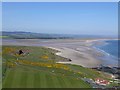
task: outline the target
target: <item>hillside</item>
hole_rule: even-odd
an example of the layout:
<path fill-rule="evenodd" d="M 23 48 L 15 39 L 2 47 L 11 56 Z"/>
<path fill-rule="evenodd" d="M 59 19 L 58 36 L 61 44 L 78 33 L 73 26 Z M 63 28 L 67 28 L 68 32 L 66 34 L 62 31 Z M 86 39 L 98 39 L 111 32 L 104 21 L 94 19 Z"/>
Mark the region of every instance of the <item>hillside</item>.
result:
<path fill-rule="evenodd" d="M 94 80 L 96 79 L 94 78 L 103 78 L 106 80 L 111 80 L 110 77 L 102 72 L 97 71 L 89 68 L 85 68 L 80 66 L 75 65 L 63 64 L 56 63 L 59 61 L 67 61 L 67 59 L 56 55 L 55 54 L 57 51 L 47 48 L 41 47 L 15 46 L 3 46 L 2 51 L 3 49 L 2 57 L 3 55 L 3 71 L 3 88 L 91 88 L 93 87 L 82 79 L 86 78 Z M 19 55 L 18 52 L 19 50 L 23 50 L 24 54 Z"/>
<path fill-rule="evenodd" d="M 2 36 L 5 36 L 2 38 L 6 37 L 16 39 L 60 39 L 71 38 L 69 36 L 58 34 L 49 34 L 39 33 L 25 32 L 9 32 L 3 31 L 2 34 Z"/>

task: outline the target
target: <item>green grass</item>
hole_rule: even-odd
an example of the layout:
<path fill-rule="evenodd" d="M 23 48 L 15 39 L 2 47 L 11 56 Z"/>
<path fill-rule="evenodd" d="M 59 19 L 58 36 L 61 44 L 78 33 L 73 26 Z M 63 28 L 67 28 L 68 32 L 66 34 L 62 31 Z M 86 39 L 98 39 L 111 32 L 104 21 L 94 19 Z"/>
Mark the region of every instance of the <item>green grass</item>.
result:
<path fill-rule="evenodd" d="M 80 79 L 84 77 L 95 79 L 93 78 L 99 77 L 107 79 L 109 78 L 105 77 L 103 73 L 98 73 L 98 71 L 90 69 L 75 65 L 65 65 L 67 66 L 71 69 L 70 70 L 66 70 L 59 68 L 51 68 L 39 66 L 33 66 L 29 65 L 17 64 L 15 67 L 9 68 L 4 64 L 7 62 L 13 62 L 13 64 L 16 60 L 17 57 L 20 60 L 25 60 L 34 62 L 51 63 L 48 61 L 54 61 L 52 62 L 53 64 L 57 61 L 62 60 L 66 60 L 65 58 L 61 57 L 58 56 L 53 53 L 58 52 L 47 48 L 41 47 L 35 47 L 17 46 L 3 46 L 3 52 L 6 47 L 13 48 L 14 48 L 16 52 L 21 49 L 28 49 L 30 52 L 30 54 L 28 55 L 16 57 L 17 56 L 13 56 L 13 54 L 9 52 L 5 53 L 3 53 L 3 71 L 5 74 L 5 78 L 3 78 L 3 85 L 2 83 L 3 88 L 91 88 L 91 86 L 87 83 Z M 40 57 L 44 55 L 46 55 L 50 58 L 49 59 L 45 59 Z M 81 72 L 80 74 L 77 72 Z M 6 72 L 5 70 L 6 67 Z"/>
<path fill-rule="evenodd" d="M 109 75 L 105 75 L 103 72 L 99 72 L 99 71 L 88 68 L 85 68 L 81 66 L 75 65 L 67 65 L 73 69 L 71 70 L 73 70 L 77 72 L 81 72 L 84 77 L 95 79 L 93 78 L 99 78 L 97 77 L 103 78 L 109 80 L 109 77 L 106 77 Z"/>
<path fill-rule="evenodd" d="M 11 69 L 6 72 L 6 78 L 4 80 L 3 84 L 3 88 L 90 88 L 90 85 L 81 80 L 78 80 L 74 78 L 74 79 L 69 77 L 53 75 L 47 72 L 35 70 L 30 69 L 32 68 L 26 68 L 28 67 L 24 68 L 19 67 L 15 69 Z"/>
<path fill-rule="evenodd" d="M 0 49 L 0 89 L 2 89 L 2 59 L 1 48 Z"/>

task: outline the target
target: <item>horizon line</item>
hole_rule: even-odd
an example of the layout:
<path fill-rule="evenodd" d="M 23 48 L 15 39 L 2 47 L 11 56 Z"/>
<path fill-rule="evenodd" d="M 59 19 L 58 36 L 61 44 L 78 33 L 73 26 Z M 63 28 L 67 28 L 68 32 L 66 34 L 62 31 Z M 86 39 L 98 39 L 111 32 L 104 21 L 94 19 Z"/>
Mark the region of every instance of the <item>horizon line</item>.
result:
<path fill-rule="evenodd" d="M 62 35 L 87 35 L 100 36 L 120 36 L 118 35 L 109 35 L 97 34 L 81 34 L 83 33 L 79 34 L 75 34 L 63 33 L 48 33 L 38 32 L 26 31 L 0 31 L 1 32 L 19 32 L 32 33 L 45 34 L 49 34 Z"/>

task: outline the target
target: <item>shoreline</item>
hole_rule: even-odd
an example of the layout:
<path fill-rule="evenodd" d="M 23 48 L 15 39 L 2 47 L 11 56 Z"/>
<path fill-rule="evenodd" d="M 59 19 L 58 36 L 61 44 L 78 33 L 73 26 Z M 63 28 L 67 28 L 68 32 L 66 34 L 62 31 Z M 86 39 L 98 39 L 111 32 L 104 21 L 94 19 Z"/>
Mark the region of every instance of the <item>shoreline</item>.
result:
<path fill-rule="evenodd" d="M 86 40 L 85 42 L 90 45 L 86 45 L 89 47 L 83 47 L 87 49 L 92 49 L 92 52 L 90 52 L 97 55 L 92 57 L 93 60 L 91 60 L 91 55 L 89 56 L 86 54 L 82 54 L 87 56 L 86 57 L 90 58 L 89 59 L 87 62 L 89 62 L 89 64 L 85 63 L 87 64 L 83 63 L 83 61 L 79 61 L 82 63 L 80 64 L 78 63 L 73 61 L 69 62 L 59 62 L 57 63 L 71 64 L 80 65 L 84 67 L 90 67 L 94 68 L 95 67 L 100 67 L 98 66 L 103 65 L 113 67 L 118 67 L 118 65 L 114 64 L 113 65 L 109 64 L 102 63 L 105 61 L 109 62 L 103 58 L 105 57 L 107 59 L 111 59 L 111 60 L 114 58 L 108 56 L 112 56 L 111 55 L 103 50 L 96 47 L 94 46 L 96 45 L 100 45 L 95 42 L 103 43 L 102 44 L 102 45 L 106 43 L 106 41 L 113 40 L 118 40 L 116 39 L 98 39 L 100 40 L 97 39 L 95 40 Z M 64 54 L 66 51 L 65 52 L 62 50 L 58 48 L 51 47 L 47 47 L 53 49 L 54 49 L 58 51 L 60 51 L 55 54 L 59 56 L 60 56 L 73 60 L 71 56 L 69 56 L 73 54 L 64 55 Z M 76 50 L 77 51 L 81 51 L 77 49 L 80 49 L 78 48 L 74 49 L 75 51 L 71 51 L 75 53 Z M 68 49 L 69 48 L 64 48 L 64 50 Z M 94 63 L 94 65 L 92 64 L 90 63 Z M 70 51 L 68 50 L 67 50 L 68 52 Z M 85 60 L 85 57 L 84 58 Z"/>
<path fill-rule="evenodd" d="M 101 48 L 100 49 L 101 45 L 98 44 L 98 45 L 93 46 L 94 49 L 103 54 L 103 56 L 98 58 L 101 58 L 104 62 L 104 64 L 102 65 L 113 67 L 119 67 L 118 64 L 119 60 L 118 62 L 119 58 L 118 57 L 113 55 L 105 50 Z M 102 45 L 103 47 L 109 44 L 107 41 L 119 40 L 117 39 L 112 39 L 108 40 L 102 41 Z"/>
<path fill-rule="evenodd" d="M 101 56 L 103 55 L 96 50 L 91 47 L 91 43 L 95 41 L 98 41 L 96 40 L 90 40 L 89 45 L 88 42 L 89 41 L 84 41 L 87 42 L 86 44 L 88 44 L 87 46 L 83 46 L 78 48 L 71 48 L 73 49 L 64 47 L 61 48 L 57 47 L 46 47 L 49 48 L 59 51 L 56 53 L 56 55 L 64 57 L 72 60 L 73 61 L 65 62 L 57 62 L 57 63 L 72 64 L 79 65 L 85 67 L 91 68 L 100 66 L 102 63 L 103 62 L 96 57 Z"/>

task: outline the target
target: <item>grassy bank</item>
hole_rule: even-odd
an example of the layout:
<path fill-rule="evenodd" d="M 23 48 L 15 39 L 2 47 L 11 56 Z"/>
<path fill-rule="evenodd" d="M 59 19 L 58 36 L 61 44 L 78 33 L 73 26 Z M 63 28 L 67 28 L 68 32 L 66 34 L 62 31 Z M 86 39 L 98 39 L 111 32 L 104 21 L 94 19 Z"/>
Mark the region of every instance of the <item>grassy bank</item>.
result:
<path fill-rule="evenodd" d="M 100 77 L 108 80 L 109 78 L 109 76 L 107 76 L 103 73 L 92 69 L 81 67 L 81 66 L 65 64 L 58 64 L 55 62 L 62 61 L 67 61 L 67 59 L 56 55 L 55 54 L 57 51 L 47 48 L 43 47 L 39 47 L 13 46 L 3 46 L 2 50 L 3 62 L 3 71 L 2 69 L 3 75 L 3 88 L 91 88 L 91 85 L 81 79 L 82 78 L 87 77 L 85 78 L 90 78 L 94 80 L 95 78 Z M 17 54 L 19 50 L 23 50 L 24 53 L 20 55 Z"/>

